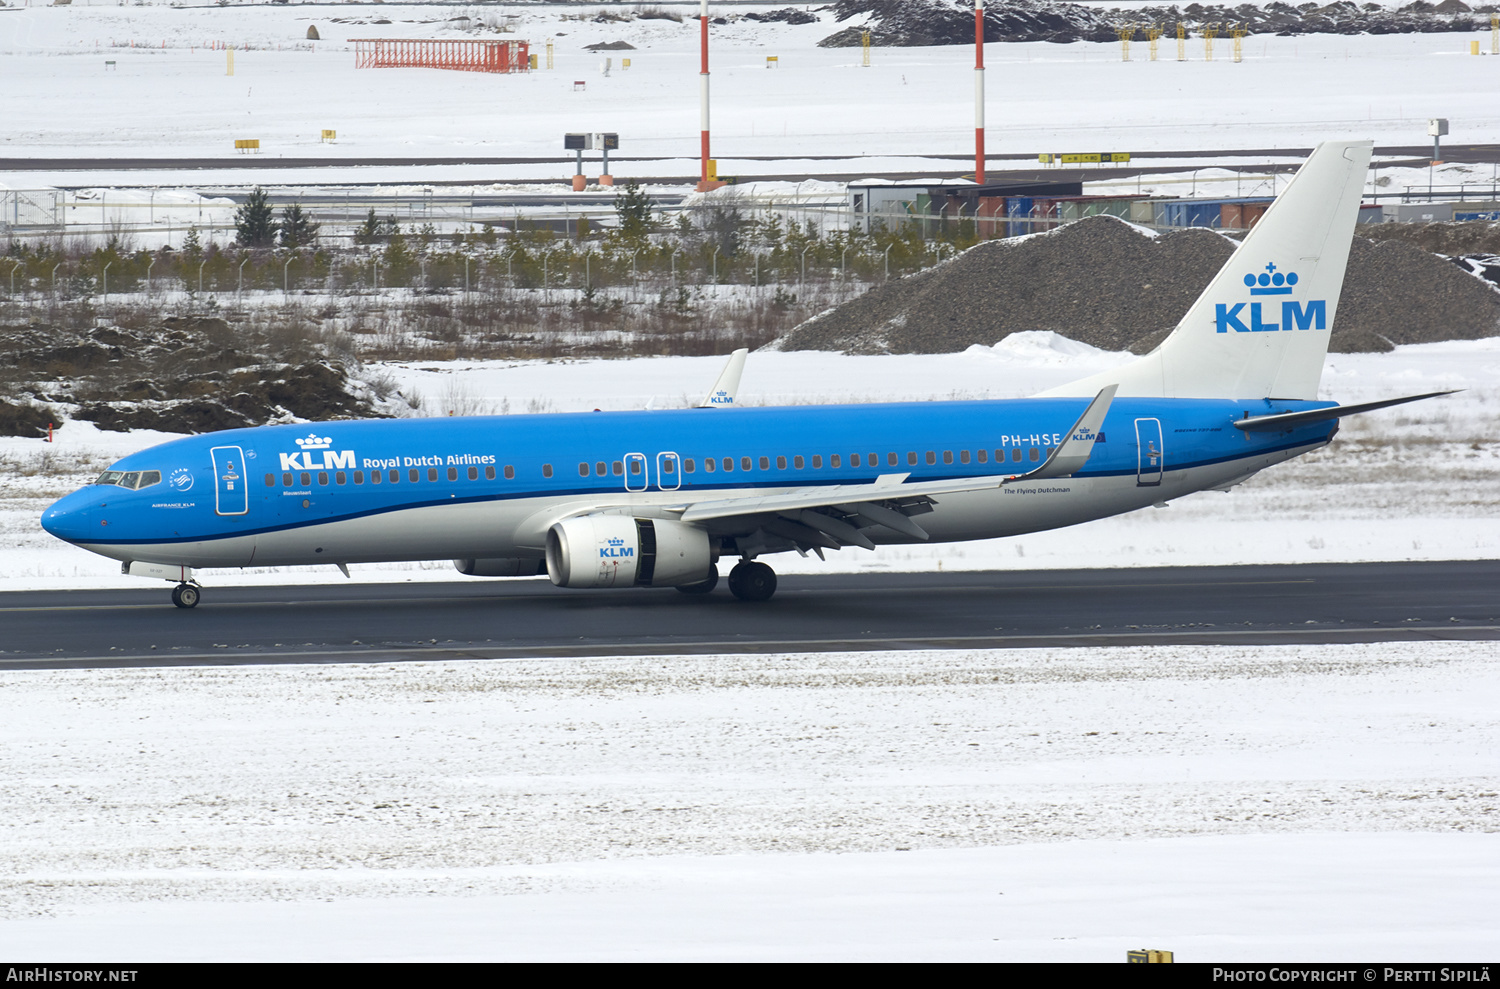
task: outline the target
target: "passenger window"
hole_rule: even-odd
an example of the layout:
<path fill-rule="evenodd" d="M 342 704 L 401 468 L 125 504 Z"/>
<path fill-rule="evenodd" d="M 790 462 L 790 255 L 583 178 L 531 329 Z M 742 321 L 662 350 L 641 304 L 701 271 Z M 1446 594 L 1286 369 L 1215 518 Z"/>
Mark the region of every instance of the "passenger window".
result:
<path fill-rule="evenodd" d="M 910 466 L 915 466 L 918 462 L 918 454 L 914 451 L 909 451 L 907 455 L 907 464 Z"/>
<path fill-rule="evenodd" d="M 785 456 L 777 456 L 777 470 L 785 470 L 787 466 L 787 461 Z"/>
<path fill-rule="evenodd" d="M 450 482 L 458 480 L 458 471 L 456 467 L 449 467 L 447 470 L 447 478 Z"/>
<path fill-rule="evenodd" d="M 335 473 L 335 480 L 337 485 L 345 485 L 347 482 L 347 474 L 343 471 L 339 471 Z"/>
<path fill-rule="evenodd" d="M 887 458 L 887 462 L 889 466 L 898 466 L 899 462 L 898 454 L 894 452 L 889 452 Z"/>
<path fill-rule="evenodd" d="M 327 472 L 318 472 L 318 481 L 319 485 L 326 486 L 329 482 L 329 476 Z"/>
<path fill-rule="evenodd" d="M 485 466 L 485 478 L 488 480 L 492 480 L 496 479 L 496 471 L 493 465 Z"/>
<path fill-rule="evenodd" d="M 803 470 L 805 465 L 804 457 L 800 455 L 796 455 L 793 459 L 793 464 L 796 470 Z"/>
<path fill-rule="evenodd" d="M 689 458 L 684 461 L 684 469 L 685 473 L 694 473 L 696 468 L 695 459 Z"/>
<path fill-rule="evenodd" d="M 934 465 L 936 462 L 936 455 L 934 451 L 926 451 L 925 460 L 928 465 Z"/>
<path fill-rule="evenodd" d="M 300 486 L 305 487 L 309 487 L 312 483 L 311 478 L 311 474 L 307 472 L 300 473 Z"/>
<path fill-rule="evenodd" d="M 612 463 L 611 471 L 613 476 L 623 476 L 623 462 L 617 460 Z"/>
<path fill-rule="evenodd" d="M 384 475 L 380 470 L 375 470 L 370 472 L 370 479 L 373 484 L 382 484 Z"/>
<path fill-rule="evenodd" d="M 748 471 L 752 470 L 752 461 L 750 457 L 741 457 L 741 470 Z"/>
<path fill-rule="evenodd" d="M 1005 459 L 1005 451 L 1002 449 L 996 449 L 994 454 L 996 464 L 1002 463 Z"/>
<path fill-rule="evenodd" d="M 275 475 L 271 473 L 267 473 L 265 476 L 265 485 L 268 487 L 274 487 L 276 483 Z"/>
<path fill-rule="evenodd" d="M 976 454 L 978 463 L 983 464 L 988 463 L 988 454 L 987 450 L 979 449 Z"/>
<path fill-rule="evenodd" d="M 1011 460 L 1014 462 L 1019 462 L 1022 458 L 1022 456 L 1020 448 L 1013 448 L 1011 452 Z"/>
<path fill-rule="evenodd" d="M 437 482 L 439 479 L 439 471 L 434 467 L 427 470 L 427 480 L 430 482 Z"/>
<path fill-rule="evenodd" d="M 504 469 L 504 477 L 508 480 L 514 478 L 514 467 L 508 464 Z"/>
<path fill-rule="evenodd" d="M 468 469 L 468 479 L 472 481 L 478 479 L 479 471 L 477 466 L 470 466 Z"/>
<path fill-rule="evenodd" d="M 733 471 L 734 467 L 734 462 L 732 458 L 726 457 L 722 459 L 722 467 L 727 472 Z"/>
<path fill-rule="evenodd" d="M 389 482 L 393 484 L 399 483 L 400 475 L 400 471 L 392 468 L 389 472 L 388 477 Z"/>
<path fill-rule="evenodd" d="M 290 472 L 285 472 L 282 477 L 282 482 L 284 487 L 290 487 L 293 483 L 293 474 Z"/>
<path fill-rule="evenodd" d="M 359 485 L 363 484 L 365 480 L 365 476 L 363 471 L 355 471 L 353 474 L 353 480 L 356 485 Z"/>
<path fill-rule="evenodd" d="M 861 454 L 856 453 L 851 455 L 850 460 L 850 467 L 861 467 Z"/>
<path fill-rule="evenodd" d="M 706 472 L 714 472 L 716 469 L 716 462 L 714 458 L 705 458 L 704 463 Z"/>
<path fill-rule="evenodd" d="M 966 450 L 962 450 L 959 455 L 960 463 L 965 464 L 970 463 L 970 451 Z"/>
<path fill-rule="evenodd" d="M 1039 449 L 1035 447 L 1031 447 L 1029 451 L 1029 459 L 1034 462 L 1040 460 L 1040 453 Z"/>
<path fill-rule="evenodd" d="M 420 473 L 418 469 L 410 469 L 408 475 L 410 483 L 418 483 L 420 479 Z"/>
<path fill-rule="evenodd" d="M 663 474 L 675 474 L 675 460 L 671 457 L 666 457 L 661 460 L 659 470 Z"/>
<path fill-rule="evenodd" d="M 835 454 L 830 456 L 830 468 L 837 468 L 841 467 L 841 455 Z"/>
<path fill-rule="evenodd" d="M 551 464 L 544 464 L 542 468 L 542 473 L 544 478 L 551 478 L 553 474 L 553 469 Z"/>
<path fill-rule="evenodd" d="M 769 470 L 769 458 L 765 456 L 761 456 L 759 459 L 759 468 L 762 470 Z"/>
<path fill-rule="evenodd" d="M 595 463 L 595 471 L 596 475 L 601 477 L 606 476 L 608 467 L 606 462 L 601 461 Z"/>
<path fill-rule="evenodd" d="M 581 477 L 585 477 L 589 476 L 590 470 L 588 463 L 584 462 L 579 462 L 579 474 Z"/>
<path fill-rule="evenodd" d="M 631 475 L 637 475 L 641 474 L 643 467 L 642 461 L 638 459 L 632 459 L 629 464 L 629 471 Z"/>
<path fill-rule="evenodd" d="M 953 454 L 951 450 L 945 450 L 942 455 L 943 463 L 950 466 L 953 462 Z"/>
<path fill-rule="evenodd" d="M 822 469 L 822 459 L 821 455 L 813 455 L 811 459 L 813 469 Z"/>

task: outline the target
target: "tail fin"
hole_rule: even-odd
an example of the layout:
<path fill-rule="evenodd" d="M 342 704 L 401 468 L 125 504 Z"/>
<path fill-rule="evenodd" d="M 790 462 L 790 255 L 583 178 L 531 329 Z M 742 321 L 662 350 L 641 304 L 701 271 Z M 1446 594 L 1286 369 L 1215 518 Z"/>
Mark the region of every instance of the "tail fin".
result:
<path fill-rule="evenodd" d="M 1119 384 L 1119 396 L 1247 399 L 1254 398 L 1315 399 L 1337 307 L 1360 200 L 1372 150 L 1372 141 L 1321 143 L 1165 341 L 1153 352 L 1125 366 L 1041 393 L 1050 396 L 1092 396 L 1108 384 Z"/>

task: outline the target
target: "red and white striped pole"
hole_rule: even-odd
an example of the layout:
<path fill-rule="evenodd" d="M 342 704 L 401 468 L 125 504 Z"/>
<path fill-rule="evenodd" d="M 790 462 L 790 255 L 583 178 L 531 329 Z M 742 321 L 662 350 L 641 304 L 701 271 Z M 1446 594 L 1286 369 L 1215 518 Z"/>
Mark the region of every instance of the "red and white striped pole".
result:
<path fill-rule="evenodd" d="M 983 0 L 975 0 L 975 39 L 976 43 L 975 96 L 975 182 L 979 185 L 985 184 L 985 130 L 984 107 L 985 88 L 984 77 L 984 13 Z"/>
<path fill-rule="evenodd" d="M 701 0 L 700 16 L 701 38 L 700 107 L 701 149 L 700 176 L 700 189 L 706 190 L 709 179 L 710 136 L 709 85 L 709 50 L 708 43 L 709 33 L 708 0 Z"/>

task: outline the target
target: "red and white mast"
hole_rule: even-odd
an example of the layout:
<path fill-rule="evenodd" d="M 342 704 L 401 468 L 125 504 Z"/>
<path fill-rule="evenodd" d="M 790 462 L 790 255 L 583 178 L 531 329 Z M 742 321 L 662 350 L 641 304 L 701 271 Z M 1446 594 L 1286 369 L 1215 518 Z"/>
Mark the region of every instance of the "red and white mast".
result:
<path fill-rule="evenodd" d="M 975 0 L 975 31 L 976 53 L 975 85 L 975 182 L 979 185 L 985 184 L 985 130 L 984 107 L 985 88 L 984 77 L 984 13 L 983 0 Z M 705 149 L 706 145 L 706 121 L 705 123 Z"/>
<path fill-rule="evenodd" d="M 708 0 L 701 0 L 700 16 L 701 40 L 700 107 L 701 150 L 700 175 L 700 189 L 706 190 L 709 179 L 708 166 L 710 155 L 709 69 L 708 39 L 709 35 Z"/>

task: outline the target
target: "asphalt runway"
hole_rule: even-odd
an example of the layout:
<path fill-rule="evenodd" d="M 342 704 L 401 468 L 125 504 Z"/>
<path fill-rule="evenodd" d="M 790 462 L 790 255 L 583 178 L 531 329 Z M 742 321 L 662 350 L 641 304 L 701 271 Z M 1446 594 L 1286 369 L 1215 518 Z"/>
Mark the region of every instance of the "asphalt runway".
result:
<path fill-rule="evenodd" d="M 723 587 L 703 598 L 667 589 L 563 590 L 542 579 L 215 588 L 210 577 L 197 610 L 173 608 L 165 582 L 134 589 L 0 593 L 0 669 L 351 662 L 700 653 L 1167 644 L 1257 644 L 1500 638 L 1500 561 L 1462 562 L 1005 572 L 846 574 L 785 577 L 771 602 L 754 604 L 735 601 Z"/>

